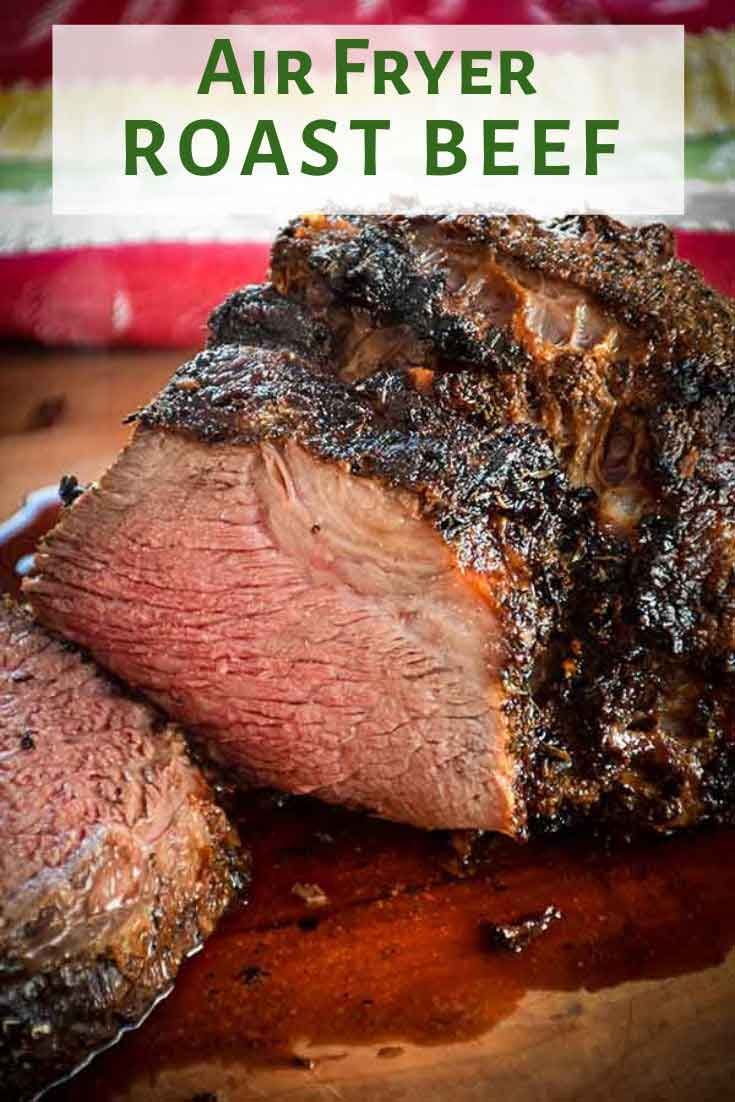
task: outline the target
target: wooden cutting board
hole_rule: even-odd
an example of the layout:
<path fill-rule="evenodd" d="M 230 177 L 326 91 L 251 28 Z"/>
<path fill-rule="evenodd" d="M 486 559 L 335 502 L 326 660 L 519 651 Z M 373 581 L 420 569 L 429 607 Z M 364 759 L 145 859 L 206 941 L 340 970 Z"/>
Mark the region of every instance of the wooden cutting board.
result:
<path fill-rule="evenodd" d="M 468 858 L 465 838 L 419 832 L 311 802 L 243 793 L 234 811 L 244 840 L 254 851 L 254 878 L 248 898 L 233 909 L 204 949 L 185 963 L 173 993 L 156 1007 L 146 1022 L 49 1097 L 55 1102 L 237 1102 L 283 1099 L 299 1102 L 562 1102 L 570 1101 L 705 1102 L 735 1098 L 735 830 L 703 831 L 677 838 L 611 847 L 593 838 L 554 839 L 525 847 L 489 838 Z M 101 472 L 127 437 L 120 419 L 150 396 L 183 357 L 182 353 L 52 354 L 5 353 L 0 366 L 0 517 L 14 512 L 24 493 L 73 472 L 86 482 Z M 560 914 L 519 954 L 504 947 L 497 928 L 537 916 L 551 906 Z M 18 550 L 17 541 L 0 552 L 8 582 Z"/>
<path fill-rule="evenodd" d="M 653 1102 L 735 1098 L 735 862 L 735 831 L 705 831 L 686 837 L 609 848 L 595 839 L 554 840 L 523 847 L 505 840 L 489 840 L 480 861 L 465 867 L 448 835 L 428 834 L 302 800 L 279 802 L 247 793 L 239 798 L 241 835 L 255 857 L 250 901 L 235 908 L 201 953 L 187 962 L 170 997 L 159 1005 L 147 1022 L 54 1096 L 56 1102 L 242 1102 L 288 1098 L 302 1102 L 413 1102 L 500 1099 L 504 1102 L 555 1102 L 580 1098 Z M 499 945 L 497 927 L 543 913 L 551 905 L 561 915 L 518 955 Z M 324 893 L 323 905 L 309 907 L 300 895 L 302 886 Z"/>

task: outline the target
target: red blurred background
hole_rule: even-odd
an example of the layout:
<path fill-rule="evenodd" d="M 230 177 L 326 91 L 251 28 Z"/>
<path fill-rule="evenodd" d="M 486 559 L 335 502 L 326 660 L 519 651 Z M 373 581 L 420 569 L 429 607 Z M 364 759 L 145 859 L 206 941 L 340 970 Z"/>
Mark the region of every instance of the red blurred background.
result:
<path fill-rule="evenodd" d="M 268 247 L 261 241 L 188 240 L 166 236 L 165 240 L 123 243 L 114 231 L 93 245 L 74 243 L 74 247 L 46 247 L 43 233 L 30 244 L 0 251 L 0 338 L 38 341 L 47 345 L 138 345 L 187 346 L 199 342 L 207 314 L 233 287 L 265 278 Z M 730 26 L 735 20 L 735 0 L 406 0 L 351 0 L 337 4 L 323 0 L 256 0 L 250 3 L 216 0 L 49 0 L 39 3 L 0 5 L 0 89 L 22 81 L 37 85 L 48 80 L 51 70 L 51 23 L 211 23 L 466 22 L 475 23 L 604 22 L 684 23 L 691 32 Z M 677 230 L 679 254 L 697 264 L 712 283 L 735 296 L 735 235 L 698 228 Z"/>
<path fill-rule="evenodd" d="M 52 23 L 79 24 L 149 23 L 215 24 L 238 23 L 378 23 L 413 22 L 497 24 L 610 22 L 615 23 L 683 24 L 692 31 L 730 26 L 735 20 L 734 0 L 428 0 L 258 0 L 242 3 L 226 0 L 44 0 L 38 3 L 30 2 L 0 4 L 0 81 L 7 83 L 22 79 L 41 81 L 51 73 L 50 30 Z"/>

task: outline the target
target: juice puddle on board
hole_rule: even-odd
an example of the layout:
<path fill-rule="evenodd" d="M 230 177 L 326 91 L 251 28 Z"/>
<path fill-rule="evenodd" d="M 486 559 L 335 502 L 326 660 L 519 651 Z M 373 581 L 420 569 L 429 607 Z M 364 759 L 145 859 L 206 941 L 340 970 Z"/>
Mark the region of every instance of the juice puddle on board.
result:
<path fill-rule="evenodd" d="M 514 1011 L 527 991 L 594 991 L 633 980 L 670 978 L 720 963 L 735 941 L 735 830 L 702 830 L 678 837 L 605 847 L 599 840 L 554 839 L 522 846 L 503 839 L 487 840 L 477 861 L 465 869 L 454 840 L 320 805 L 316 801 L 241 794 L 236 812 L 243 839 L 253 850 L 255 871 L 249 901 L 233 908 L 200 954 L 185 962 L 173 992 L 138 1031 L 134 1031 L 53 1096 L 55 1100 L 124 1098 L 125 1083 L 154 1083 L 159 1072 L 185 1064 L 231 1063 L 244 1071 L 314 1066 L 303 1058 L 303 1042 L 337 1060 L 352 1046 L 372 1045 L 398 1068 L 403 1044 L 444 1045 L 480 1037 Z M 494 927 L 541 913 L 552 904 L 562 915 L 518 954 L 499 948 Z"/>

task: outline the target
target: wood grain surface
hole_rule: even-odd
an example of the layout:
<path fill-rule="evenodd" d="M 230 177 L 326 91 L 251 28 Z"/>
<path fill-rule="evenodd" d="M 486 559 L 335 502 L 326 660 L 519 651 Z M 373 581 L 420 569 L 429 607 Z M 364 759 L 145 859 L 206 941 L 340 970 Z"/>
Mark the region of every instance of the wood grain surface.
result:
<path fill-rule="evenodd" d="M 187 358 L 187 351 L 125 352 L 46 352 L 15 348 L 0 349 L 0 520 L 17 510 L 27 492 L 58 482 L 61 473 L 74 473 L 83 483 L 95 478 L 108 466 L 130 434 L 122 422 L 124 417 L 152 397 L 176 367 Z"/>

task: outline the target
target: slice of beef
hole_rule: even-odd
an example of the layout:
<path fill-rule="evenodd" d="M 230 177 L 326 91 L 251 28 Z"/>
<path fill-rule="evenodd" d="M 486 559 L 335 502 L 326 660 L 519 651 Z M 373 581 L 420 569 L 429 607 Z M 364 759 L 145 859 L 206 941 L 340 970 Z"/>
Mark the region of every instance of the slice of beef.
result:
<path fill-rule="evenodd" d="M 198 769 L 189 761 L 181 734 L 142 702 L 130 698 L 72 646 L 52 640 L 26 613 L 8 605 L 0 607 L 0 1058 L 4 1097 L 24 1100 L 70 1071 L 142 1016 L 169 987 L 182 959 L 208 935 L 234 891 L 239 873 L 233 834 Z"/>
<path fill-rule="evenodd" d="M 362 807 L 427 827 L 476 827 L 523 833 L 526 816 L 524 784 L 526 698 L 521 690 L 563 595 L 584 503 L 568 486 L 541 431 L 526 425 L 485 433 L 420 395 L 377 416 L 371 403 L 334 378 L 321 377 L 291 352 L 223 346 L 187 364 L 141 418 L 132 442 L 98 486 L 75 501 L 38 555 L 38 571 L 27 591 L 42 620 L 91 649 L 100 661 L 201 733 L 218 755 L 261 783 Z"/>

